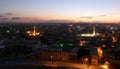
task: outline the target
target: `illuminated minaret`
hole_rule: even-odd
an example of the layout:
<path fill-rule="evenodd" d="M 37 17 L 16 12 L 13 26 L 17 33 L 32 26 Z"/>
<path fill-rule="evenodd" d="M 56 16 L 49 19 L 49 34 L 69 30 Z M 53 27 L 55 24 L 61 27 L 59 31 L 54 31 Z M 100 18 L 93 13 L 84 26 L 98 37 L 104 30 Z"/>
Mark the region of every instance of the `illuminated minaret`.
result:
<path fill-rule="evenodd" d="M 33 33 L 36 33 L 36 26 L 33 26 Z"/>
<path fill-rule="evenodd" d="M 96 29 L 97 28 L 93 27 L 93 35 L 97 34 L 96 33 Z"/>
<path fill-rule="evenodd" d="M 91 34 L 81 34 L 81 36 L 86 37 L 93 37 L 97 35 L 98 35 L 100 34 L 96 34 L 96 29 L 97 28 L 93 27 L 93 33 Z"/>

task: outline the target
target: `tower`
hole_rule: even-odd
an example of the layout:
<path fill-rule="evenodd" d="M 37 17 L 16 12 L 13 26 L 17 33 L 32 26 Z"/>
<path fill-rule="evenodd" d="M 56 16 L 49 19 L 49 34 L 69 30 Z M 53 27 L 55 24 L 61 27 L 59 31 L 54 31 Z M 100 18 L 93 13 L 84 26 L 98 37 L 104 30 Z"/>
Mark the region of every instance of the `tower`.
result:
<path fill-rule="evenodd" d="M 36 26 L 33 26 L 33 32 L 36 33 Z"/>
<path fill-rule="evenodd" d="M 96 33 L 96 29 L 97 28 L 93 27 L 93 35 L 97 34 Z"/>

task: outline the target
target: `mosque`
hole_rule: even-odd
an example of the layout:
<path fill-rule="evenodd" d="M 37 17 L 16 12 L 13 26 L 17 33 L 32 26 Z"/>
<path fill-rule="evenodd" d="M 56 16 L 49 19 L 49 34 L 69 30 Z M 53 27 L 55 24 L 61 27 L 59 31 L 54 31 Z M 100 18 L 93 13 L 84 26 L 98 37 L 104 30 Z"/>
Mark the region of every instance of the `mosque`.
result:
<path fill-rule="evenodd" d="M 87 37 L 91 37 L 100 36 L 100 34 L 98 33 L 96 33 L 96 27 L 93 27 L 93 33 L 92 34 L 88 33 L 78 34 L 75 36 Z"/>
<path fill-rule="evenodd" d="M 31 31 L 26 31 L 26 34 L 29 36 L 41 36 L 43 34 L 40 32 L 36 31 L 36 26 L 33 26 L 33 30 Z"/>

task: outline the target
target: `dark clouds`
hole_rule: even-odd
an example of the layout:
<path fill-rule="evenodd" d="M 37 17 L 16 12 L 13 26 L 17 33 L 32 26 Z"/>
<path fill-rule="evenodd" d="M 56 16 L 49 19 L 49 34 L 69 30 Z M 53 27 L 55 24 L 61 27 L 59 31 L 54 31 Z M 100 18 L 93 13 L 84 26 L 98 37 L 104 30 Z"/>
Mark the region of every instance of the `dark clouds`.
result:
<path fill-rule="evenodd" d="M 12 13 L 2 13 L 4 14 L 0 14 L 0 23 L 3 22 L 33 22 L 31 21 L 35 22 L 39 20 L 35 20 L 34 18 L 23 17 L 16 15 Z"/>
<path fill-rule="evenodd" d="M 27 19 L 22 17 L 17 16 L 12 13 L 3 13 L 5 14 L 0 14 L 0 20 L 5 20 L 3 21 L 8 20 L 14 20 L 12 21 L 16 20 L 20 20 Z"/>
<path fill-rule="evenodd" d="M 13 17 L 10 19 L 15 20 L 20 20 L 25 18 L 17 17 Z"/>
<path fill-rule="evenodd" d="M 2 15 L 0 15 L 0 18 L 5 17 Z"/>
<path fill-rule="evenodd" d="M 0 20 L 14 20 L 12 21 L 17 20 L 24 20 L 29 18 L 16 17 L 0 17 Z"/>
<path fill-rule="evenodd" d="M 7 20 L 10 20 L 11 16 L 13 16 L 13 13 L 3 13 L 5 14 L 0 14 L 0 20 L 5 20 L 3 21 Z"/>
<path fill-rule="evenodd" d="M 4 15 L 9 15 L 10 16 L 15 14 L 12 13 L 7 13 Z"/>
<path fill-rule="evenodd" d="M 79 18 L 82 18 L 91 19 L 95 17 L 91 16 L 82 16 Z"/>
<path fill-rule="evenodd" d="M 0 18 L 0 20 L 9 20 L 9 18 L 8 18 L 2 17 L 4 18 Z"/>
<path fill-rule="evenodd" d="M 80 18 L 86 19 L 90 19 L 98 17 L 106 17 L 108 15 L 100 15 L 96 16 L 81 16 Z"/>

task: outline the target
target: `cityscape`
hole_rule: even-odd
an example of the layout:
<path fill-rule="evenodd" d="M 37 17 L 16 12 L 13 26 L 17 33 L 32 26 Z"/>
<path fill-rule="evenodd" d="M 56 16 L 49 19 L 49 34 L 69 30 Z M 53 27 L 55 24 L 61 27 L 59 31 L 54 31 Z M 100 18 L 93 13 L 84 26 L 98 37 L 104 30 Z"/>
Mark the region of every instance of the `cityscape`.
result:
<path fill-rule="evenodd" d="M 119 9 L 120 4 L 120 0 L 1 0 L 0 3 L 0 69 L 119 69 L 120 67 L 120 7 Z"/>
<path fill-rule="evenodd" d="M 57 69 L 58 68 L 62 69 L 67 68 L 74 69 L 78 68 L 83 69 L 81 68 L 88 69 L 114 69 L 117 67 L 119 67 L 120 61 L 119 49 L 120 49 L 119 45 L 120 39 L 119 41 L 120 36 L 119 33 L 120 35 L 119 29 L 120 31 L 120 24 L 103 24 L 95 23 L 91 24 L 87 23 L 56 23 L 58 24 L 52 23 L 35 23 L 37 24 L 29 23 L 22 24 L 18 23 L 11 23 L 13 24 L 5 23 L 1 23 L 0 26 L 0 51 L 0 66 L 3 67 L 7 65 L 15 66 L 20 65 L 27 68 L 27 64 L 28 66 L 30 65 L 35 66 L 42 69 L 46 67 L 46 69 L 53 68 Z"/>

